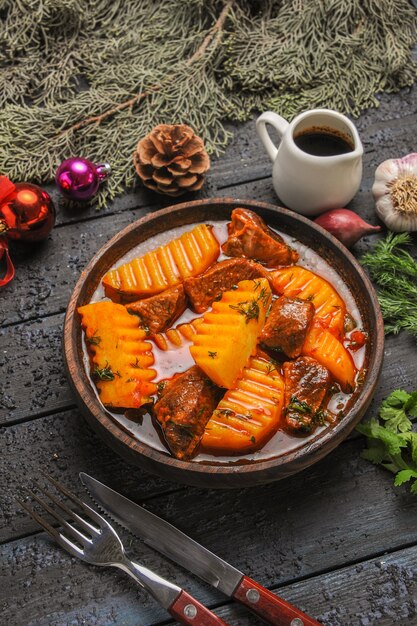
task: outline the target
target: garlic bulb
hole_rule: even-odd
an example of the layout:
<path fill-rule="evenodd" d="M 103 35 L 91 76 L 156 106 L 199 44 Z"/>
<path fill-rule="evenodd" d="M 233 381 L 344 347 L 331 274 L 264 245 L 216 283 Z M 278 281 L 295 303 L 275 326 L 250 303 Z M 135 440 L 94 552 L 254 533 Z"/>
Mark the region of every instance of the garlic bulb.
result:
<path fill-rule="evenodd" d="M 417 153 L 412 153 L 402 158 L 386 160 L 377 167 L 375 174 L 375 179 L 372 191 L 375 201 L 377 214 L 390 230 L 396 232 L 417 231 Z"/>

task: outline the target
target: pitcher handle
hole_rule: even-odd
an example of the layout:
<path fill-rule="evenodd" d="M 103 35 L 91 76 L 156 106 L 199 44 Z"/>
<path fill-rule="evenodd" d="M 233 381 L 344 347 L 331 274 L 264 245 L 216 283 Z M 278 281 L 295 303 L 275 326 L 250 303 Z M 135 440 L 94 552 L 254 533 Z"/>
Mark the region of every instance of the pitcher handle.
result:
<path fill-rule="evenodd" d="M 274 162 L 278 151 L 276 146 L 272 141 L 266 128 L 266 124 L 269 124 L 276 129 L 281 139 L 289 125 L 289 124 L 283 117 L 273 112 L 269 111 L 262 114 L 256 121 L 256 130 L 272 162 Z"/>

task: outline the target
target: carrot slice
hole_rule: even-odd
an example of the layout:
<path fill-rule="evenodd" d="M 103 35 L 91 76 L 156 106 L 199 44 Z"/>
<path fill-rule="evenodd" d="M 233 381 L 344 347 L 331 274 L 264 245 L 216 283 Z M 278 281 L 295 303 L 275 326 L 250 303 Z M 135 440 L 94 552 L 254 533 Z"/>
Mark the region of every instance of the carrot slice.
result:
<path fill-rule="evenodd" d="M 184 343 L 184 341 L 192 341 L 192 337 L 196 334 L 198 325 L 204 320 L 200 317 L 194 319 L 189 322 L 180 324 L 174 328 L 169 329 L 163 333 L 158 333 L 151 337 L 160 350 L 165 351 L 181 347 Z"/>
<path fill-rule="evenodd" d="M 137 408 L 150 401 L 150 396 L 156 392 L 157 386 L 152 382 L 156 375 L 156 371 L 150 368 L 154 362 L 151 343 L 145 341 L 146 331 L 141 328 L 139 318 L 129 314 L 124 306 L 110 302 L 103 301 L 86 305 L 78 308 L 85 334 L 85 338 L 90 358 L 92 375 L 99 392 L 100 399 L 107 408 Z"/>
<path fill-rule="evenodd" d="M 281 269 L 271 272 L 273 288 L 280 295 L 284 295 L 309 300 L 314 304 L 316 310 L 315 319 L 320 321 L 323 328 L 328 328 L 330 332 L 340 339 L 344 336 L 344 319 L 346 312 L 346 307 L 344 302 L 332 285 L 326 280 L 312 272 L 300 266 L 293 266 L 293 267 Z"/>
<path fill-rule="evenodd" d="M 320 363 L 328 369 L 335 379 L 341 386 L 342 390 L 348 393 L 352 392 L 355 386 L 356 369 L 351 356 L 340 341 L 328 330 L 324 329 L 319 326 L 315 326 L 309 332 L 303 347 L 303 354 L 314 358 Z"/>
<path fill-rule="evenodd" d="M 253 450 L 263 445 L 268 438 L 276 431 L 281 417 L 284 401 L 284 383 L 283 378 L 271 362 L 257 357 L 252 357 L 243 371 L 242 377 L 238 379 L 233 389 L 228 390 L 220 402 L 206 426 L 202 441 L 203 447 L 207 450 L 228 453 L 241 453 Z"/>
<path fill-rule="evenodd" d="M 189 276 L 196 276 L 204 271 L 217 260 L 220 248 L 210 225 L 200 224 L 193 229 L 172 240 L 167 244 L 145 254 L 106 273 L 102 281 L 106 296 L 116 302 L 127 302 L 144 297 L 151 296 L 179 283 Z"/>

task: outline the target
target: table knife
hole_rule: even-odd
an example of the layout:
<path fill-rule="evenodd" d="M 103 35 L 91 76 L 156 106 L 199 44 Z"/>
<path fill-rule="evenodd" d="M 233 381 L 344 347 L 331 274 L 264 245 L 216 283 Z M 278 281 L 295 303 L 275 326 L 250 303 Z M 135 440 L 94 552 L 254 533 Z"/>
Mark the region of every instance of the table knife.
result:
<path fill-rule="evenodd" d="M 274 626 L 321 626 L 317 621 L 265 588 L 161 518 L 128 499 L 82 471 L 79 477 L 93 499 L 110 517 L 132 533 L 142 539 L 145 543 L 193 573 L 228 596 L 249 608 L 260 617 Z"/>

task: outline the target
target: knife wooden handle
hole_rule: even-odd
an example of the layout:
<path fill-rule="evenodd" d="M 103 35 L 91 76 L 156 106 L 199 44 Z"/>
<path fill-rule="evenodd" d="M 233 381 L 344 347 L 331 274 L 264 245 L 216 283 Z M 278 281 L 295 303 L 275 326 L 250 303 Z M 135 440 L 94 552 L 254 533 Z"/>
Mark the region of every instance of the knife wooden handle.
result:
<path fill-rule="evenodd" d="M 184 590 L 183 589 L 172 605 L 168 609 L 169 613 L 179 622 L 187 626 L 228 626 L 227 624 Z"/>
<path fill-rule="evenodd" d="M 260 617 L 269 623 L 275 626 L 320 626 L 320 623 L 315 620 L 281 598 L 280 598 L 247 576 L 243 576 L 232 597 L 237 601 L 249 608 Z"/>

